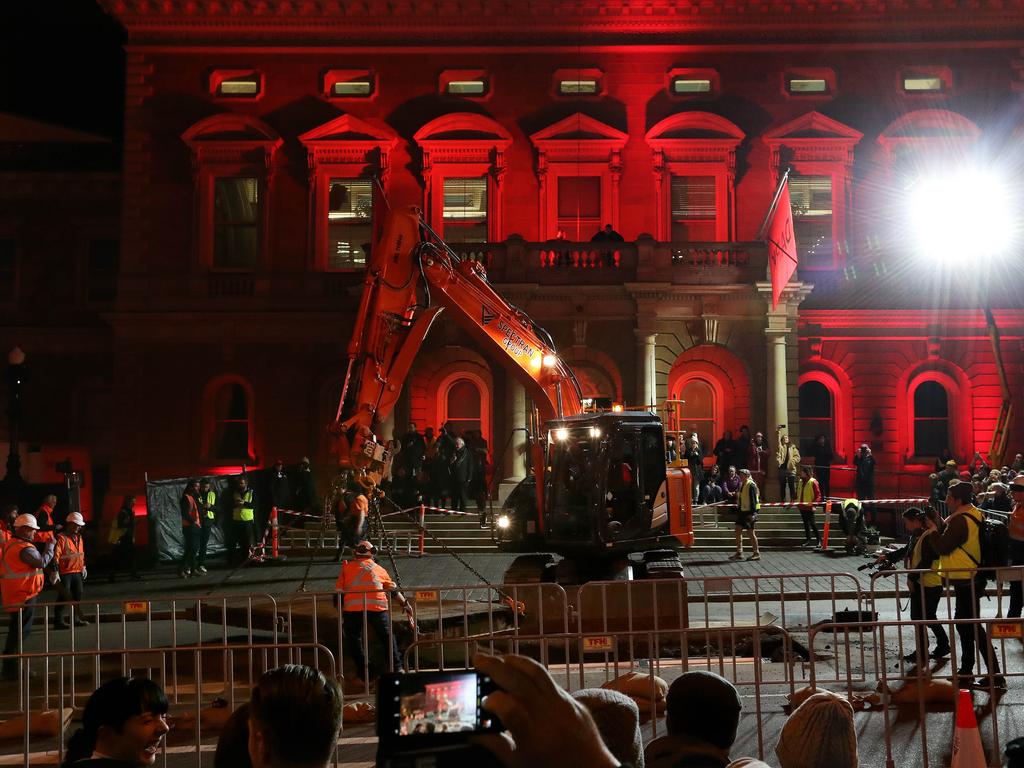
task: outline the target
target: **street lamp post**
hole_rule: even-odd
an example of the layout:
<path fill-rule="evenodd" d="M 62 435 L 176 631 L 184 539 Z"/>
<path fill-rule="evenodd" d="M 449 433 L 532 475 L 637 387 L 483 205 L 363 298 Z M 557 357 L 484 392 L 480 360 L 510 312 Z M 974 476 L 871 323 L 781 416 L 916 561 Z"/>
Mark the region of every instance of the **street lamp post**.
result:
<path fill-rule="evenodd" d="M 12 498 L 16 496 L 24 482 L 21 475 L 20 442 L 20 425 L 22 413 L 22 404 L 23 386 L 27 377 L 28 370 L 25 364 L 25 354 L 18 346 L 9 351 L 8 360 L 8 372 L 9 394 L 8 404 L 9 430 L 9 452 L 6 464 L 6 474 L 3 481 L 5 495 Z"/>

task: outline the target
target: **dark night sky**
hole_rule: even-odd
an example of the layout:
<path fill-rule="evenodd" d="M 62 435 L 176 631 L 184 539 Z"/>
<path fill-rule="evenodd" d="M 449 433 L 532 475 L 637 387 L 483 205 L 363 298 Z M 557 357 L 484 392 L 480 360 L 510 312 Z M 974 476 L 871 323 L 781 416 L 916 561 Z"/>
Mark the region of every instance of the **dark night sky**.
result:
<path fill-rule="evenodd" d="M 125 34 L 118 24 L 102 10 L 96 0 L 3 0 L 0 4 L 0 112 L 13 113 L 113 138 L 119 140 L 122 128 L 124 55 L 122 50 Z"/>

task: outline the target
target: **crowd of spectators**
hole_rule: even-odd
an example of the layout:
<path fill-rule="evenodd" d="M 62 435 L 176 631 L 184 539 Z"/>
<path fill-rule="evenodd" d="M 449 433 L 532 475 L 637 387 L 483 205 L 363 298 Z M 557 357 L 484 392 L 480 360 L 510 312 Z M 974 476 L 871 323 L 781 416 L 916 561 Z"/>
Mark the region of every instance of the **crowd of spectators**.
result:
<path fill-rule="evenodd" d="M 676 768 L 756 768 L 766 764 L 753 758 L 732 755 L 743 706 L 737 689 L 727 679 L 708 671 L 686 671 L 672 683 L 667 692 L 665 734 L 644 746 L 638 707 L 632 699 L 615 691 L 592 689 L 570 694 L 558 686 L 544 667 L 527 657 L 476 655 L 474 666 L 493 680 L 499 688 L 484 699 L 484 706 L 501 720 L 505 732 L 472 737 L 474 750 L 491 758 L 476 758 L 472 764 L 529 768 L 562 768 L 571 754 L 571 764 L 599 768 Z M 321 672 L 304 665 L 287 665 L 262 673 L 248 700 L 231 715 L 221 733 L 213 761 L 215 768 L 324 768 L 334 761 L 343 714 L 341 686 Z M 174 721 L 169 716 L 169 701 L 160 687 L 149 679 L 120 677 L 103 684 L 88 699 L 81 724 L 68 741 L 62 768 L 144 768 L 155 764 Z M 782 730 L 774 751 L 780 768 L 858 768 L 857 741 L 853 709 L 845 698 L 825 691 L 813 694 L 795 708 Z"/>
<path fill-rule="evenodd" d="M 971 483 L 976 498 L 980 500 L 978 506 L 987 511 L 1012 512 L 1013 504 L 1009 491 L 1009 487 L 1014 478 L 1024 471 L 1024 455 L 1017 453 L 1011 462 L 998 468 L 992 467 L 980 452 L 975 452 L 970 462 L 965 465 L 960 465 L 947 449 L 936 461 L 934 472 L 929 475 L 931 500 L 933 504 L 941 504 L 945 498 L 952 481 Z"/>
<path fill-rule="evenodd" d="M 393 439 L 388 443 L 393 455 L 391 477 L 385 479 L 385 489 L 396 501 L 404 506 L 425 505 L 466 511 L 471 499 L 475 502 L 477 511 L 483 515 L 489 492 L 492 470 L 487 441 L 479 430 L 460 431 L 450 420 L 435 431 L 433 427 L 428 427 L 421 433 L 413 422 L 400 439 Z"/>

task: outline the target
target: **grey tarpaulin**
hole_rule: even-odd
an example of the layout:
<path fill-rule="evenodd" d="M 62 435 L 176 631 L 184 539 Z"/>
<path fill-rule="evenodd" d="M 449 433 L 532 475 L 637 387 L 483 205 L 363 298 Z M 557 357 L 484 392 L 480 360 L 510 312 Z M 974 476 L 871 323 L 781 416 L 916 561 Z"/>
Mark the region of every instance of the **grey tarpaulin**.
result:
<path fill-rule="evenodd" d="M 158 561 L 171 562 L 180 560 L 183 554 L 183 541 L 180 508 L 180 498 L 190 478 L 163 479 L 147 481 L 146 492 L 150 541 Z M 216 523 L 212 529 L 207 551 L 208 555 L 224 554 L 230 541 L 230 526 L 232 518 L 231 499 L 239 475 L 210 476 L 211 487 L 217 494 L 217 512 Z M 257 540 L 262 536 L 270 502 L 270 496 L 266 489 L 269 470 L 248 470 L 247 475 L 250 485 L 255 490 Z"/>

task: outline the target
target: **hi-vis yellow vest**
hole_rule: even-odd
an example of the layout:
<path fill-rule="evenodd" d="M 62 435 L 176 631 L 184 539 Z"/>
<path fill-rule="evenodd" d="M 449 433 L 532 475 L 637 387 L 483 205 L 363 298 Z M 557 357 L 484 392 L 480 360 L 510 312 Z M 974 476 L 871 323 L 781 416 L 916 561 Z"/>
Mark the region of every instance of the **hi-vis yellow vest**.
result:
<path fill-rule="evenodd" d="M 931 568 L 930 572 L 925 574 L 921 574 L 921 584 L 925 587 L 932 587 L 941 586 L 942 580 L 940 571 L 941 565 L 941 559 L 937 559 L 930 563 L 921 563 L 921 555 L 922 545 L 925 538 L 930 535 L 937 532 L 929 529 L 923 533 L 916 541 L 911 554 L 910 563 L 910 570 L 916 570 L 926 568 Z"/>
<path fill-rule="evenodd" d="M 981 551 L 979 533 L 979 525 L 983 519 L 983 512 L 972 506 L 969 511 L 960 513 L 965 517 L 974 518 L 965 520 L 968 534 L 966 542 L 949 554 L 940 556 L 940 568 L 943 576 L 952 580 L 970 580 L 973 574 L 969 572 L 977 568 L 981 560 Z"/>
<path fill-rule="evenodd" d="M 814 504 L 816 479 L 813 477 L 806 481 L 801 480 L 801 484 L 799 494 L 799 501 L 803 504 L 809 505 Z"/>
<path fill-rule="evenodd" d="M 759 492 L 752 478 L 747 477 L 741 486 L 739 492 L 739 509 L 741 513 L 757 512 L 760 507 Z M 750 493 L 749 486 L 753 486 L 754 494 L 754 508 L 750 509 L 749 495 Z"/>
<path fill-rule="evenodd" d="M 214 521 L 216 514 L 216 494 L 212 489 L 206 493 L 206 504 L 208 508 L 206 511 L 207 518 Z"/>
<path fill-rule="evenodd" d="M 253 493 L 252 489 L 246 489 L 243 493 L 235 492 L 234 499 L 233 519 L 237 521 L 254 521 L 254 515 Z"/>

